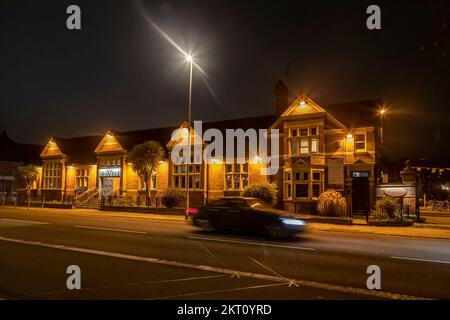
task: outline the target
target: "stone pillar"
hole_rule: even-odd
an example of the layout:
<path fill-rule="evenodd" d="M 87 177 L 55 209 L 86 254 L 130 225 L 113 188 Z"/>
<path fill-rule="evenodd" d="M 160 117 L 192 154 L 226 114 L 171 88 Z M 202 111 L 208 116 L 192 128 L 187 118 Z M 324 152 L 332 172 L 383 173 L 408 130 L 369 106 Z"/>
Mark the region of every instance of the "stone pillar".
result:
<path fill-rule="evenodd" d="M 417 214 L 418 208 L 416 204 L 417 196 L 417 171 L 410 166 L 410 160 L 407 160 L 405 163 L 406 166 L 400 173 L 402 179 L 402 183 L 405 185 L 412 186 L 414 187 L 414 195 L 406 196 L 403 199 L 403 204 L 405 205 L 409 205 L 411 209 L 412 212 L 416 212 Z"/>

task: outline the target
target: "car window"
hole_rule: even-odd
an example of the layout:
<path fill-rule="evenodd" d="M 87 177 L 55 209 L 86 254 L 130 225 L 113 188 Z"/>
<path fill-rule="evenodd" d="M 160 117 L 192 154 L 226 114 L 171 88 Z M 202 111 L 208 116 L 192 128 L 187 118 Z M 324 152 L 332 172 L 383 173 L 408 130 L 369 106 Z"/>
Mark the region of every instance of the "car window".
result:
<path fill-rule="evenodd" d="M 245 201 L 241 199 L 232 199 L 234 200 L 229 200 L 229 206 L 237 208 L 240 208 L 249 207 L 248 203 Z"/>
<path fill-rule="evenodd" d="M 259 199 L 253 199 L 251 200 L 247 200 L 247 205 L 252 208 L 257 209 L 269 209 L 273 207 L 271 206 L 264 201 Z"/>

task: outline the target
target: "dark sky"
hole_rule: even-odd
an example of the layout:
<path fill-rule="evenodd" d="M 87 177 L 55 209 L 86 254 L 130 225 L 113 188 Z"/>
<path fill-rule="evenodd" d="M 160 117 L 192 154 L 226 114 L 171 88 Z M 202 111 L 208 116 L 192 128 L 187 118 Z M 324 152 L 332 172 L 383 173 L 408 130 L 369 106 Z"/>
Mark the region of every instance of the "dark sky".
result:
<path fill-rule="evenodd" d="M 274 111 L 274 85 L 278 79 L 286 80 L 285 67 L 290 62 L 289 88 L 293 94 L 307 93 L 320 104 L 336 103 L 373 98 L 383 98 L 389 109 L 386 121 L 386 150 L 393 157 L 423 157 L 450 160 L 450 1 L 419 0 L 403 1 L 326 1 L 320 0 L 270 1 L 94 1 L 2 0 L 0 6 L 1 71 L 0 126 L 16 141 L 42 143 L 50 136 L 69 137 L 103 133 L 106 129 L 131 130 L 174 125 L 187 118 L 187 69 L 182 56 L 144 19 L 139 3 L 143 5 L 149 16 L 183 48 L 193 48 L 196 60 L 208 74 L 205 81 L 194 69 L 193 117 L 207 121 L 270 114 Z M 82 30 L 72 32 L 66 28 L 66 7 L 71 4 L 80 5 L 82 12 Z M 371 31 L 366 28 L 366 6 L 377 3 L 382 9 L 382 30 Z M 205 85 L 206 81 L 214 93 L 215 98 Z"/>

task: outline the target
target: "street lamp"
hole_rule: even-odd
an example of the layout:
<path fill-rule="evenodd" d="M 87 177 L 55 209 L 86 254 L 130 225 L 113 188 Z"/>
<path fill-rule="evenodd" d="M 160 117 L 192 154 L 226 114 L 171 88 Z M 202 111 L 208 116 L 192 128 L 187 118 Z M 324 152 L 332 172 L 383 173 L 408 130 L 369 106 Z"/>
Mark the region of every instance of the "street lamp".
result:
<path fill-rule="evenodd" d="M 189 219 L 188 218 L 189 200 L 189 166 L 191 159 L 191 115 L 192 93 L 192 84 L 193 62 L 193 57 L 187 53 L 185 57 L 189 65 L 189 84 L 188 107 L 188 133 L 189 131 L 188 138 L 188 153 L 189 159 L 186 159 L 186 165 L 185 163 L 186 169 L 186 203 L 185 220 Z"/>
<path fill-rule="evenodd" d="M 379 160 L 379 182 L 382 183 L 383 183 L 383 179 L 382 162 L 382 153 L 384 141 L 384 127 L 383 129 L 384 123 L 383 123 L 385 112 L 386 114 L 386 110 L 383 106 L 379 111 L 378 113 L 380 117 L 380 140 L 379 157 L 378 162 Z"/>

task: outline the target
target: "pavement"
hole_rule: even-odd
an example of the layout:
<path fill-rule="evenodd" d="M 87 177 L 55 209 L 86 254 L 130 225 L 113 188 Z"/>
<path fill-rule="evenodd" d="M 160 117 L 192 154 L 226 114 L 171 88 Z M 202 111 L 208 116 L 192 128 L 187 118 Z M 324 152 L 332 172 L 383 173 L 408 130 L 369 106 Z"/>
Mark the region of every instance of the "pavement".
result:
<path fill-rule="evenodd" d="M 315 225 L 303 234 L 289 241 L 279 241 L 241 234 L 211 234 L 205 233 L 179 219 L 169 219 L 139 214 L 106 213 L 92 210 L 22 209 L 0 208 L 0 297 L 8 299 L 289 299 L 450 299 L 450 240 L 425 237 L 397 236 L 341 230 L 314 229 Z M 81 290 L 69 290 L 65 284 L 69 276 L 66 271 L 71 264 L 81 268 Z M 367 289 L 367 267 L 375 264 L 381 269 L 381 290 Z"/>

